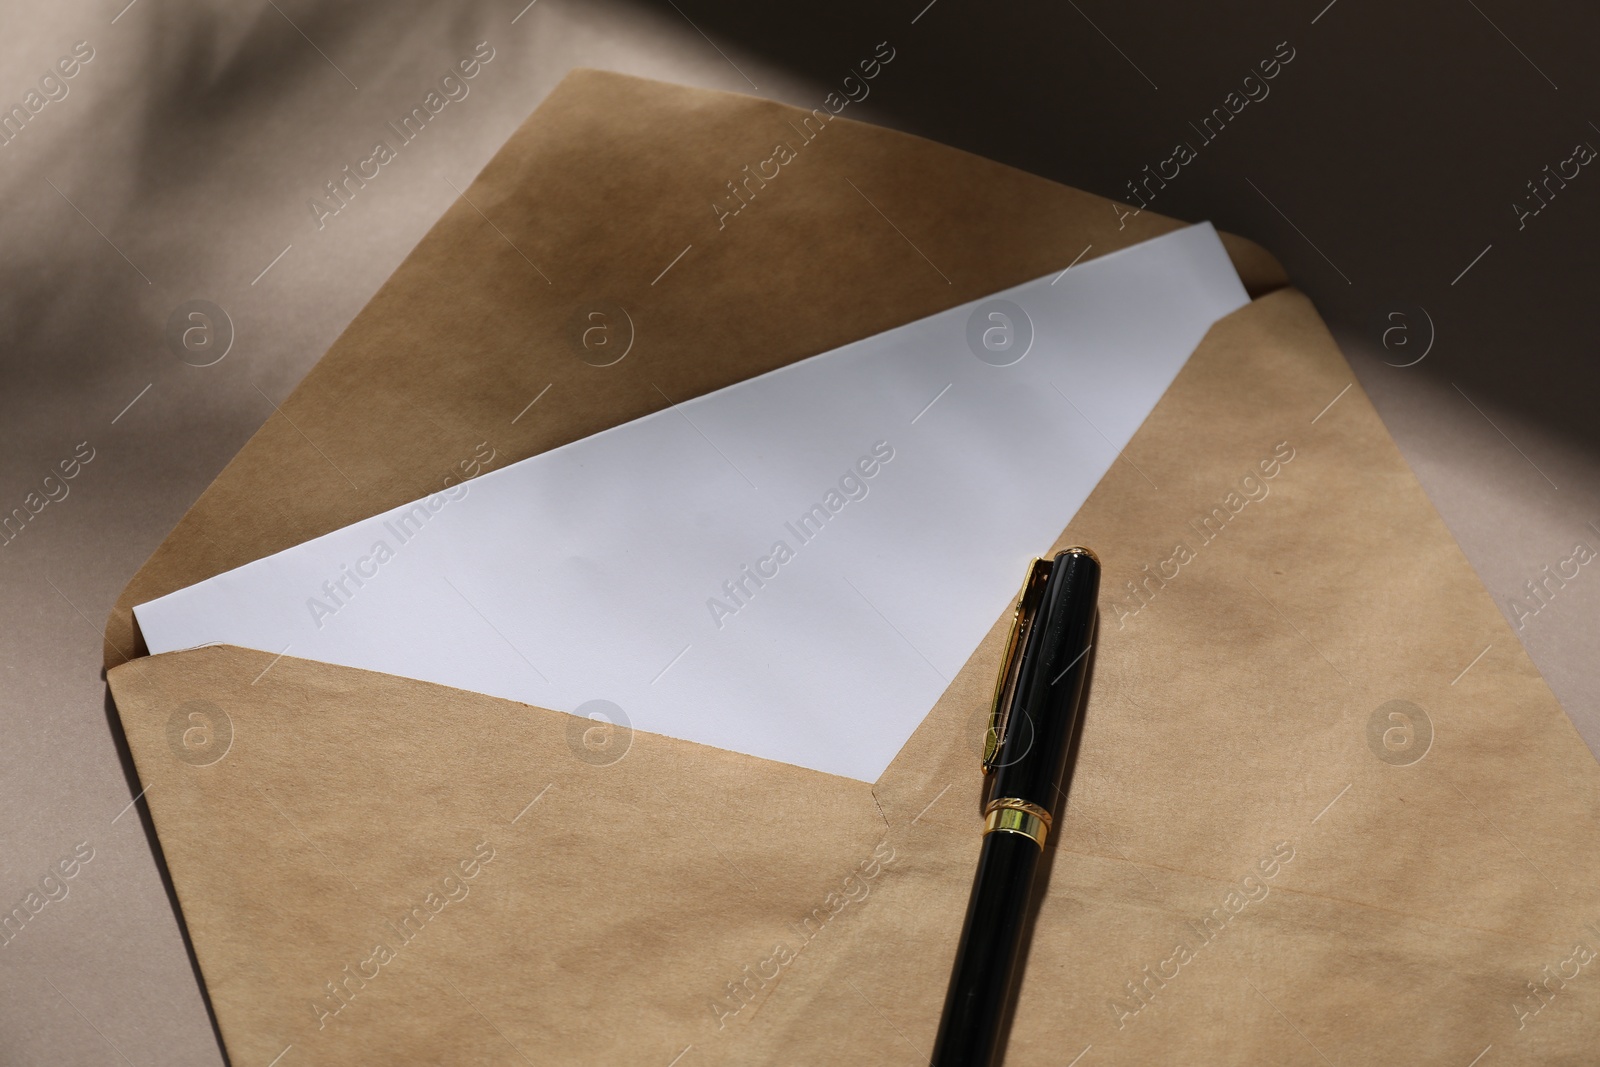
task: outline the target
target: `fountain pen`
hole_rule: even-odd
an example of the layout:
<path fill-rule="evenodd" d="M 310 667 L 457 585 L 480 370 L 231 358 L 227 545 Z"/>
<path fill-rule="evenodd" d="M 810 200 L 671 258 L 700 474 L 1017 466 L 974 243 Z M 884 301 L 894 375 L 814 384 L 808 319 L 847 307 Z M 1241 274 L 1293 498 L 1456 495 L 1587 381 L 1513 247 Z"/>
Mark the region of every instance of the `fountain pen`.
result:
<path fill-rule="evenodd" d="M 1028 905 L 1058 795 L 1064 796 L 1068 755 L 1084 697 L 1095 628 L 1100 569 L 1097 557 L 1088 548 L 1070 547 L 1048 560 L 1034 559 L 1018 599 L 992 705 L 982 761 L 986 782 L 985 824 L 979 860 L 932 1059 L 932 1067 L 985 1067 L 1000 1060 L 1006 1012 L 1016 987 Z"/>

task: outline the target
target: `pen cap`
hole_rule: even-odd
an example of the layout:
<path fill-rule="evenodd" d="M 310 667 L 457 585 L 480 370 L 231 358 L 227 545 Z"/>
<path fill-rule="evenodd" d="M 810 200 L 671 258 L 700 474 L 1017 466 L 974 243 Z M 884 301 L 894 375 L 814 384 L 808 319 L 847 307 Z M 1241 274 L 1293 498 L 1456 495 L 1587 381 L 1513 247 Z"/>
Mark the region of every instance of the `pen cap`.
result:
<path fill-rule="evenodd" d="M 1096 627 L 1096 608 L 1100 576 L 1099 560 L 1085 548 L 1070 548 L 1056 555 L 1033 623 L 1027 635 L 1005 717 L 1005 730 L 994 765 L 991 798 L 1019 798 L 1052 812 L 1063 784 L 1066 762 L 1084 694 Z"/>

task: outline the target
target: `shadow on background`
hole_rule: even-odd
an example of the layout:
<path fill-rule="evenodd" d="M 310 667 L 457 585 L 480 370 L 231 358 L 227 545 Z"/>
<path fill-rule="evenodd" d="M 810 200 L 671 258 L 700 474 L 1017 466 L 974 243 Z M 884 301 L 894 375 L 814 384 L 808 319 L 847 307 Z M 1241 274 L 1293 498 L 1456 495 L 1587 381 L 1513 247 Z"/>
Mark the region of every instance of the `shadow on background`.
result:
<path fill-rule="evenodd" d="M 1273 251 L 1322 312 L 1365 382 L 1417 357 L 1437 330 L 1430 355 L 1404 372 L 1455 384 L 1486 406 L 1511 407 L 1600 455 L 1600 433 L 1591 414 L 1600 365 L 1591 358 L 1598 329 L 1588 309 L 1597 280 L 1600 165 L 1531 191 L 1583 141 L 1600 148 L 1600 130 L 1588 120 L 1596 74 L 1583 49 L 1600 35 L 1600 11 L 1538 3 L 1526 5 L 1443 3 L 1407 8 L 1348 0 L 1218 5 L 979 4 L 969 0 L 915 0 L 872 8 L 834 0 L 758 10 L 726 0 L 682 0 L 681 13 L 735 57 L 742 50 L 785 65 L 828 92 L 884 39 L 898 53 L 845 115 L 875 120 L 1130 204 L 1143 194 L 1151 210 L 1246 235 Z M 1168 181 L 1150 181 L 1182 142 L 1196 155 Z M 1270 81 L 1260 79 L 1259 63 L 1292 53 Z M 1229 120 L 1200 128 L 1214 108 L 1229 112 Z M 1520 218 L 1514 203 L 1540 209 Z"/>

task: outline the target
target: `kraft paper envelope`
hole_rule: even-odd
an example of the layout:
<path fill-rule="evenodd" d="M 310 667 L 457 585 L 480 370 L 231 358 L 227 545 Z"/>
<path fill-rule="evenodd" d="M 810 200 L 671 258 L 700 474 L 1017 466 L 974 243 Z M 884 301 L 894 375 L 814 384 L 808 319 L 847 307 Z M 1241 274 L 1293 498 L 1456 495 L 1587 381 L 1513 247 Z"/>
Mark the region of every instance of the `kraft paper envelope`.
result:
<path fill-rule="evenodd" d="M 905 135 L 751 99 L 584 71 L 565 80 L 442 219 L 129 584 L 107 630 L 108 676 L 227 1049 L 235 1064 L 419 1063 L 912 1064 L 927 1061 L 978 850 L 980 729 L 1004 635 L 1001 617 L 874 786 L 440 686 L 225 646 L 140 657 L 130 607 L 434 490 L 447 475 L 499 466 L 816 353 L 1177 227 L 1175 223 Z M 1228 243 L 1254 301 L 1216 325 L 1058 542 L 1093 544 L 1105 564 L 1101 637 L 1070 801 L 1058 815 L 1007 1064 L 1592 1063 L 1600 980 L 1600 777 L 1595 764 L 1419 487 L 1310 305 L 1254 245 Z M 792 157 L 730 214 L 727 183 L 774 156 L 779 141 Z M 596 320 L 632 348 L 611 364 L 582 338 Z"/>

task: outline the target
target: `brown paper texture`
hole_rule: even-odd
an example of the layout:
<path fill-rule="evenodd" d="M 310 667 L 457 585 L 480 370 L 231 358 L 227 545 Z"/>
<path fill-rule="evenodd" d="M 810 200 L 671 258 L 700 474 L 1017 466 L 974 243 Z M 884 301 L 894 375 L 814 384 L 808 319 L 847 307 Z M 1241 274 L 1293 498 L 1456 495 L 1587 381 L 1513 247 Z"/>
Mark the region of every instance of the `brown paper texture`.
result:
<path fill-rule="evenodd" d="M 227 647 L 137 658 L 130 606 L 431 491 L 466 458 L 501 465 L 858 338 L 1173 228 L 1150 213 L 1124 220 L 1110 202 L 917 139 L 835 118 L 722 229 L 709 203 L 805 114 L 767 102 L 584 71 L 569 78 L 520 130 L 195 506 L 123 593 L 107 636 L 108 676 L 230 1056 L 237 1063 L 926 1063 L 978 849 L 979 730 L 1003 639 L 1001 619 L 875 787 L 644 733 L 597 736 L 589 720 L 408 680 Z M 1203 1063 L 1590 1062 L 1600 930 L 1598 770 L 1383 430 L 1310 305 L 1254 245 L 1228 241 L 1255 302 L 1217 325 L 1058 543 L 1090 543 L 1105 561 L 1101 638 L 1070 803 L 1058 821 L 1007 1063 Z M 625 309 L 635 343 L 621 363 L 586 364 L 570 323 L 598 305 Z"/>

